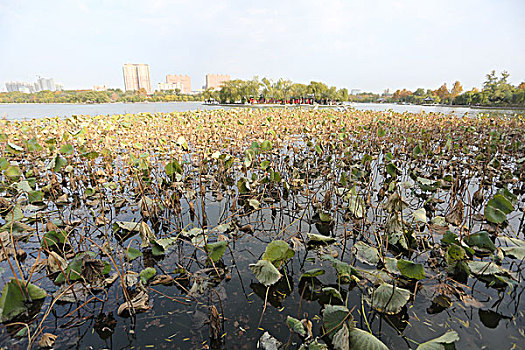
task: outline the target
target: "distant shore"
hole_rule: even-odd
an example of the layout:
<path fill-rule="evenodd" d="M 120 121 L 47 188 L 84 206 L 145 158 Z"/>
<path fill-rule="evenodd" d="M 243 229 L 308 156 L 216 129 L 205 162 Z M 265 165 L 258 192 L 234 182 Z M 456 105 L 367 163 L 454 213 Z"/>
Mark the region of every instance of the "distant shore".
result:
<path fill-rule="evenodd" d="M 177 105 L 188 104 L 199 105 L 210 107 L 224 107 L 233 108 L 237 107 L 246 108 L 300 108 L 298 107 L 311 108 L 333 108 L 349 106 L 365 105 L 369 104 L 374 105 L 383 105 L 421 107 L 448 108 L 452 109 L 461 108 L 475 110 L 501 111 L 506 110 L 525 111 L 525 106 L 484 106 L 462 105 L 432 104 L 411 104 L 407 103 L 377 102 L 345 102 L 342 104 L 329 105 L 295 104 L 212 104 L 201 101 L 144 101 L 130 102 L 117 101 L 113 102 L 93 103 L 54 102 L 45 103 L 37 102 L 1 102 L 0 106 L 36 106 L 40 105 L 45 106 L 90 106 L 113 105 L 147 105 L 168 104 Z"/>
<path fill-rule="evenodd" d="M 201 103 L 207 106 L 230 107 L 274 108 L 295 107 L 313 107 L 317 106 L 320 108 L 332 108 L 352 105 L 353 104 L 369 104 L 388 105 L 388 104 L 400 106 L 409 106 L 434 107 L 441 108 L 439 107 L 454 108 L 481 109 L 494 110 L 525 110 L 525 106 L 483 106 L 461 105 L 432 104 L 420 104 L 396 103 L 362 102 L 346 102 L 343 104 L 328 105 L 316 104 L 249 104 L 225 104 L 219 103 L 217 104 Z"/>

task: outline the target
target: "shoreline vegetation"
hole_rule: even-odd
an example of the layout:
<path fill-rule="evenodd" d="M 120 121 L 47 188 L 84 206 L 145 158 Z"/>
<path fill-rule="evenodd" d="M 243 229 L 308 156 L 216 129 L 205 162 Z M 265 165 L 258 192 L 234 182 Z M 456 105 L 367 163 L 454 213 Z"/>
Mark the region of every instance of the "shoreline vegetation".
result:
<path fill-rule="evenodd" d="M 79 90 L 54 91 L 42 91 L 30 94 L 19 92 L 10 92 L 0 93 L 0 103 L 60 103 L 83 104 L 157 102 L 202 102 L 221 105 L 315 105 L 338 105 L 344 102 L 361 103 L 387 103 L 485 108 L 525 108 L 525 81 L 516 86 L 508 83 L 509 74 L 503 70 L 499 78 L 493 70 L 488 74 L 481 90 L 477 88 L 464 92 L 460 82 L 456 81 L 450 90 L 445 83 L 435 90 L 419 88 L 414 91 L 399 89 L 392 93 L 387 89 L 381 94 L 366 92 L 350 94 L 346 88 L 338 89 L 334 86 L 330 87 L 322 82 L 311 82 L 307 84 L 294 83 L 289 80 L 280 79 L 274 82 L 266 78 L 260 79 L 256 76 L 251 80 L 232 80 L 224 83 L 220 90 L 208 89 L 196 94 L 181 94 L 179 90 L 157 91 L 149 96 L 144 89 L 124 92 L 120 89 L 109 89 L 105 91 Z"/>
<path fill-rule="evenodd" d="M 402 349 L 408 338 L 421 350 L 431 348 L 497 348 L 498 338 L 506 338 L 511 349 L 523 344 L 523 311 L 525 233 L 525 118 L 503 117 L 497 120 L 483 114 L 475 118 L 403 112 L 271 109 L 261 110 L 232 109 L 188 112 L 85 116 L 0 122 L 0 348 L 109 348 L 193 348 L 228 349 L 241 342 L 251 348 L 267 341 L 292 344 L 301 349 L 341 349 L 351 341 L 355 349 Z"/>

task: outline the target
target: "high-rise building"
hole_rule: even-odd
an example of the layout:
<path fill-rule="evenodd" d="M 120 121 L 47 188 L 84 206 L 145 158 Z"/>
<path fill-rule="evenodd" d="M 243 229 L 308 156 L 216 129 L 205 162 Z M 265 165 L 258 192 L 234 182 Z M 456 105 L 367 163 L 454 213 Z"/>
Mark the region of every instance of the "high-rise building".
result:
<path fill-rule="evenodd" d="M 183 84 L 179 82 L 175 82 L 177 83 L 158 83 L 158 90 L 161 91 L 179 90 L 181 93 L 183 90 Z"/>
<path fill-rule="evenodd" d="M 18 82 L 8 82 L 7 81 L 6 86 L 8 92 L 18 92 L 31 93 L 35 92 L 34 86 L 32 83 Z"/>
<path fill-rule="evenodd" d="M 54 78 L 45 78 L 39 77 L 35 83 L 17 82 L 7 82 L 6 85 L 8 92 L 13 92 L 15 91 L 27 93 L 32 93 L 46 90 L 53 91 L 59 91 L 63 90 L 63 85 L 54 82 Z"/>
<path fill-rule="evenodd" d="M 167 75 L 166 78 L 166 83 L 170 83 L 175 84 L 180 83 L 182 86 L 181 92 L 185 94 L 187 94 L 191 92 L 191 80 L 190 76 L 186 75 Z"/>
<path fill-rule="evenodd" d="M 149 65 L 145 64 L 125 64 L 123 67 L 123 71 L 125 87 L 125 91 L 135 91 L 141 89 L 145 89 L 148 95 L 152 93 L 150 76 L 150 72 Z"/>
<path fill-rule="evenodd" d="M 206 77 L 206 89 L 220 89 L 223 83 L 227 82 L 231 80 L 229 75 L 221 74 L 207 74 Z"/>
<path fill-rule="evenodd" d="M 52 91 L 56 91 L 56 86 L 53 78 L 47 78 L 39 77 L 37 80 L 38 90 L 41 91 L 47 90 Z"/>

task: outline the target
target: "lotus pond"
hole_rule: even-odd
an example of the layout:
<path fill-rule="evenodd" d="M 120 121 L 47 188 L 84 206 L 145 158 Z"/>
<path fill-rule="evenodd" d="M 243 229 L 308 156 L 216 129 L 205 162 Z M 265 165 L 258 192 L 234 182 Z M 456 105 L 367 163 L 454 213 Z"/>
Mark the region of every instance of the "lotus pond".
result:
<path fill-rule="evenodd" d="M 292 349 L 465 349 L 469 348 L 508 349 L 525 348 L 525 309 L 520 300 L 524 290 L 525 124 L 523 117 L 465 116 L 364 111 L 232 110 L 38 119 L 27 121 L 0 120 L 0 317 L 0 347 L 13 349 L 53 347 L 59 349 L 77 348 Z"/>

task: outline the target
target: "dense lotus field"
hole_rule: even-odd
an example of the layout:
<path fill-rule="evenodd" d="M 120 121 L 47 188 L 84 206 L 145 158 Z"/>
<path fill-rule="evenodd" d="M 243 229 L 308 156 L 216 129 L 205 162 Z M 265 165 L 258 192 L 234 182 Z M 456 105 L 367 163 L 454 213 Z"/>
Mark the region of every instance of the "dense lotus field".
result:
<path fill-rule="evenodd" d="M 522 117 L 456 116 L 366 111 L 234 109 L 163 114 L 90 116 L 12 121 L 0 120 L 0 314 L 0 348 L 72 348 L 297 349 L 454 349 L 480 348 L 517 349 L 525 345 L 524 294 L 525 121 Z"/>

